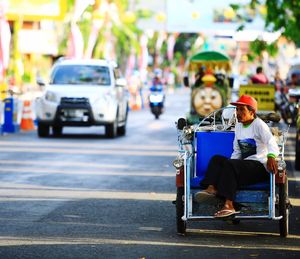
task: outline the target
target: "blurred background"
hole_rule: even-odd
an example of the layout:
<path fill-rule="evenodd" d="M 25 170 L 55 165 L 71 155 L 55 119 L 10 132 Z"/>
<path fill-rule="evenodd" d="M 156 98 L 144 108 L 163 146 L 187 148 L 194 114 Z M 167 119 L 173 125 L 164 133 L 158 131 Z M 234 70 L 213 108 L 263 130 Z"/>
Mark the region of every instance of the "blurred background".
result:
<path fill-rule="evenodd" d="M 164 82 L 170 90 L 182 86 L 182 79 L 188 57 L 202 50 L 212 50 L 224 52 L 231 58 L 233 64 L 232 71 L 234 76 L 240 78 L 239 82 L 246 82 L 254 74 L 257 66 L 261 65 L 270 82 L 274 80 L 276 72 L 281 79 L 288 80 L 288 69 L 298 61 L 299 34 L 297 29 L 299 4 L 285 1 L 275 4 L 265 1 L 249 0 L 243 1 L 227 0 L 221 1 L 171 0 L 67 0 L 0 0 L 0 71 L 1 100 L 7 96 L 8 91 L 26 95 L 39 90 L 35 80 L 39 77 L 47 77 L 54 61 L 63 56 L 75 58 L 103 58 L 116 60 L 128 82 L 129 92 L 133 95 L 146 85 L 155 68 L 161 69 Z"/>

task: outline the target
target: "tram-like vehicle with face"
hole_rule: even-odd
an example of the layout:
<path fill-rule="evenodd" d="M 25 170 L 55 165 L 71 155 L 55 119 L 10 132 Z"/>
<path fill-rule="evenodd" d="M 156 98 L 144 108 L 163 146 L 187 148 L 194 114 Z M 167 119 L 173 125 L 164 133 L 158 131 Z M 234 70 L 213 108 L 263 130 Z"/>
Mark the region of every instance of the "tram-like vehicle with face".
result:
<path fill-rule="evenodd" d="M 191 100 L 190 111 L 187 117 L 188 124 L 194 124 L 199 122 L 199 119 L 202 119 L 213 111 L 225 106 L 230 98 L 230 87 L 233 83 L 229 75 L 231 68 L 231 63 L 229 57 L 219 52 L 213 51 L 204 51 L 196 54 L 189 59 L 186 70 L 186 75 L 184 78 L 184 85 L 187 87 L 191 87 Z"/>

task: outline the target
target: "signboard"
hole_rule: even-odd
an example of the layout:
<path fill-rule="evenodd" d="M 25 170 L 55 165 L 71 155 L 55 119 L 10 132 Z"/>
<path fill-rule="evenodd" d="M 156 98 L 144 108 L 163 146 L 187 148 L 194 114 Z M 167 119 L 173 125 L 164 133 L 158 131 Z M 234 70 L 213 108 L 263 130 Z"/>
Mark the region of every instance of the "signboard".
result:
<path fill-rule="evenodd" d="M 275 109 L 275 87 L 272 85 L 260 84 L 256 84 L 254 85 L 241 85 L 239 90 L 239 94 L 240 96 L 244 94 L 249 95 L 253 97 L 257 100 L 258 104 L 258 110 L 265 111 L 274 111 Z"/>
<path fill-rule="evenodd" d="M 6 14 L 8 20 L 16 20 L 20 19 L 24 21 L 36 21 L 48 19 L 51 20 L 63 20 L 66 8 L 66 0 L 7 0 L 7 9 Z"/>
<path fill-rule="evenodd" d="M 58 51 L 58 43 L 57 36 L 54 30 L 29 30 L 23 29 L 19 31 L 18 49 L 20 53 L 29 54 L 33 53 L 36 54 L 57 55 Z"/>

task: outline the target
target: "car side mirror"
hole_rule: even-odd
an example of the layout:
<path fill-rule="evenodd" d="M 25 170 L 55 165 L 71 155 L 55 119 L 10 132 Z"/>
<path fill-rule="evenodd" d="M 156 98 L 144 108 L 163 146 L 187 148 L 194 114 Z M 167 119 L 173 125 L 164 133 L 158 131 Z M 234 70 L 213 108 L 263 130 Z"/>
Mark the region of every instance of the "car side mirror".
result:
<path fill-rule="evenodd" d="M 189 87 L 189 80 L 188 76 L 184 76 L 183 79 L 183 83 L 185 87 Z"/>
<path fill-rule="evenodd" d="M 38 77 L 36 80 L 36 83 L 40 86 L 45 86 L 46 85 L 43 79 Z"/>
<path fill-rule="evenodd" d="M 125 87 L 127 84 L 126 79 L 122 78 L 118 78 L 117 80 L 116 78 L 116 86 L 121 87 Z"/>

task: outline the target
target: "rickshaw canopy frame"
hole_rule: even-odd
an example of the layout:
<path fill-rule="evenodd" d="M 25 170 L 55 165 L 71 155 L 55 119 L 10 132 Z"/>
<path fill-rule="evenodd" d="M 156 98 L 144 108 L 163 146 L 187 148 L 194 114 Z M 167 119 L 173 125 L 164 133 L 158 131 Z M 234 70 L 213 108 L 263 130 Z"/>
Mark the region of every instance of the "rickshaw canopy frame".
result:
<path fill-rule="evenodd" d="M 195 70 L 199 69 L 203 66 L 214 69 L 217 68 L 220 70 L 224 69 L 228 73 L 231 69 L 231 65 L 230 58 L 223 54 L 219 52 L 215 51 L 202 51 L 192 56 L 189 61 L 189 70 Z"/>

